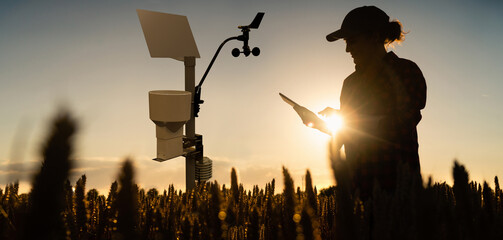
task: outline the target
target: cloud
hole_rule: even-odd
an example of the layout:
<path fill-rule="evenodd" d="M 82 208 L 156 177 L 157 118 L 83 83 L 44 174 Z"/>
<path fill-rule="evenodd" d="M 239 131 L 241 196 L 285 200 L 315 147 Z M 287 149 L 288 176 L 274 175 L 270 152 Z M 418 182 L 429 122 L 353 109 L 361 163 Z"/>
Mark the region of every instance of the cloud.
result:
<path fill-rule="evenodd" d="M 88 177 L 87 185 L 88 189 L 93 188 L 104 190 L 108 189 L 109 185 L 112 183 L 120 168 L 121 159 L 117 158 L 101 158 L 103 157 L 96 158 L 93 157 L 89 158 L 79 158 L 74 161 L 74 168 L 70 170 L 69 179 L 73 186 L 78 178 L 84 174 Z M 0 185 L 5 185 L 17 181 L 18 181 L 24 185 L 20 189 L 21 192 L 25 192 L 29 191 L 33 176 L 39 171 L 41 165 L 41 161 L 14 162 L 4 161 L 0 165 Z"/>
<path fill-rule="evenodd" d="M 5 161 L 0 164 L 0 184 L 4 185 L 16 181 L 31 181 L 31 177 L 36 173 L 37 161 L 29 162 L 17 162 Z"/>

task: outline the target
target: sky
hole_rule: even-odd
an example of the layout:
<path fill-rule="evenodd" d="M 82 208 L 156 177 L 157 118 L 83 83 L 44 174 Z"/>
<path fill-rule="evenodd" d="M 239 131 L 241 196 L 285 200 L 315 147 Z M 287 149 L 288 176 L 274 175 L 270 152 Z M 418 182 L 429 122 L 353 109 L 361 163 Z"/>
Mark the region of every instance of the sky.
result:
<path fill-rule="evenodd" d="M 241 183 L 249 190 L 254 184 L 262 188 L 274 178 L 282 189 L 282 165 L 291 172 L 296 185 L 301 187 L 304 174 L 308 168 L 318 189 L 334 184 L 327 156 L 328 137 L 303 125 L 294 111 L 279 98 L 279 91 L 316 112 L 329 106 L 337 109 L 343 80 L 354 71 L 354 65 L 343 41 L 327 42 L 324 36 L 339 28 L 346 13 L 359 6 L 374 5 L 385 11 L 391 18 L 400 20 L 407 32 L 404 42 L 391 48 L 398 56 L 412 60 L 421 68 L 428 87 L 427 104 L 418 128 L 421 169 L 424 178 L 430 176 L 436 181 L 452 182 L 451 171 L 455 159 L 466 166 L 472 180 L 493 182 L 494 176 L 503 176 L 503 94 L 503 53 L 502 2 L 489 0 L 435 1 L 336 1 L 332 0 L 298 1 L 180 1 L 176 0 L 128 1 L 26 1 L 2 0 L 0 7 L 0 186 L 15 180 L 20 181 L 22 191 L 29 191 L 32 174 L 40 167 L 41 147 L 51 120 L 61 106 L 67 106 L 78 120 L 80 128 L 76 140 L 76 166 L 71 175 L 72 185 L 81 174 L 87 174 L 88 186 L 105 192 L 116 177 L 121 163 L 125 158 L 133 159 L 137 173 L 136 180 L 142 187 L 164 189 L 171 184 L 180 189 L 185 189 L 185 159 L 180 157 L 161 163 L 150 160 L 156 156 L 155 126 L 148 116 L 148 92 L 152 90 L 184 90 L 184 64 L 177 60 L 150 57 L 135 9 L 143 9 L 187 16 L 201 57 L 196 62 L 196 83 L 200 80 L 219 44 L 226 38 L 241 34 L 237 26 L 249 24 L 257 12 L 265 12 L 261 27 L 250 32 L 250 46 L 261 48 L 261 55 L 235 58 L 229 54 L 233 48 L 243 46 L 239 41 L 229 42 L 223 49 L 203 85 L 201 110 L 196 121 L 196 133 L 203 135 L 205 156 L 213 160 L 213 180 L 226 184 L 230 183 L 230 169 L 235 166 Z"/>

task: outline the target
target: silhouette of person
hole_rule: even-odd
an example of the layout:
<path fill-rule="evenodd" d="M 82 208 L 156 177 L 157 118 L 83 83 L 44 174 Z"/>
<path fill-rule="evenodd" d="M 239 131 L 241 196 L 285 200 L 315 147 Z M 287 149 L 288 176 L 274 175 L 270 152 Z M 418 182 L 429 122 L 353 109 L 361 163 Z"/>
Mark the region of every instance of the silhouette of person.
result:
<path fill-rule="evenodd" d="M 400 58 L 391 51 L 387 53 L 387 47 L 390 43 L 403 41 L 404 35 L 401 24 L 397 20 L 391 21 L 385 12 L 374 6 L 363 6 L 350 11 L 344 19 L 340 29 L 326 36 L 327 40 L 331 42 L 340 39 L 344 39 L 346 43 L 346 52 L 350 53 L 355 62 L 355 71 L 344 80 L 340 97 L 340 113 L 345 119 L 346 127 L 339 137 L 340 144 L 344 146 L 346 158 L 352 170 L 353 189 L 359 189 L 361 199 L 366 199 L 371 195 L 375 180 L 381 188 L 389 192 L 393 192 L 396 184 L 397 172 L 397 166 L 403 163 L 408 164 L 410 173 L 420 177 L 420 169 L 416 126 L 422 118 L 420 111 L 425 107 L 426 97 L 426 83 L 421 71 L 417 65 L 412 61 Z M 326 115 L 339 111 L 328 107 L 319 114 Z"/>

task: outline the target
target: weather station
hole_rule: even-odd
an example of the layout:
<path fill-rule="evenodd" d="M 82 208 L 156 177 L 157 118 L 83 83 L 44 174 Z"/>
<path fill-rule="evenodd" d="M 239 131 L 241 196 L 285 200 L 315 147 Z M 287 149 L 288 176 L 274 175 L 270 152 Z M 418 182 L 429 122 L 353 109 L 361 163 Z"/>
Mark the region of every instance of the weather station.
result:
<path fill-rule="evenodd" d="M 186 16 L 136 9 L 151 58 L 170 58 L 184 62 L 185 72 L 185 90 L 154 90 L 149 92 L 149 117 L 155 123 L 157 143 L 157 155 L 153 160 L 161 162 L 182 156 L 186 158 L 186 190 L 192 190 L 197 182 L 203 182 L 209 180 L 212 176 L 212 160 L 203 156 L 203 140 L 202 135 L 196 134 L 195 125 L 195 118 L 199 115 L 200 105 L 205 102 L 201 99 L 202 85 L 221 50 L 226 43 L 232 40 L 237 40 L 243 42 L 242 50 L 234 48 L 231 53 L 235 58 L 242 54 L 247 57 L 251 54 L 257 57 L 260 53 L 260 49 L 256 47 L 251 50 L 248 42 L 251 29 L 258 29 L 264 15 L 262 12 L 257 13 L 251 24 L 237 27 L 241 30 L 241 35 L 225 39 L 218 48 L 207 68 L 198 85 L 195 85 L 195 68 L 196 58 L 201 58 Z M 185 135 L 182 133 L 185 125 Z"/>

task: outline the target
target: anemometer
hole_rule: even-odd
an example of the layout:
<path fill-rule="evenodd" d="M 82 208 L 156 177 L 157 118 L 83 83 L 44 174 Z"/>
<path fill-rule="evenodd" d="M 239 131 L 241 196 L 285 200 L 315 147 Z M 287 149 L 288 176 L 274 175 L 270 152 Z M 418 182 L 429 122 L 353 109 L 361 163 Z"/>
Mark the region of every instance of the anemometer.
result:
<path fill-rule="evenodd" d="M 223 46 L 228 42 L 232 40 L 238 40 L 243 42 L 243 48 L 242 46 L 243 51 L 241 51 L 237 48 L 234 48 L 231 53 L 234 57 L 238 57 L 242 52 L 247 58 L 251 52 L 254 56 L 258 56 L 260 54 L 260 50 L 258 47 L 254 47 L 251 51 L 248 43 L 249 39 L 249 33 L 251 29 L 258 29 L 262 20 L 264 13 L 262 12 L 258 12 L 251 24 L 246 26 L 238 26 L 239 29 L 241 29 L 242 35 L 228 38 L 222 42 L 213 57 L 201 80 L 195 89 L 194 104 L 194 116 L 197 117 L 200 109 L 200 104 L 204 103 L 204 100 L 201 100 L 201 87 L 206 77 Z"/>

